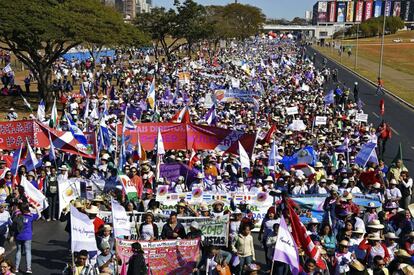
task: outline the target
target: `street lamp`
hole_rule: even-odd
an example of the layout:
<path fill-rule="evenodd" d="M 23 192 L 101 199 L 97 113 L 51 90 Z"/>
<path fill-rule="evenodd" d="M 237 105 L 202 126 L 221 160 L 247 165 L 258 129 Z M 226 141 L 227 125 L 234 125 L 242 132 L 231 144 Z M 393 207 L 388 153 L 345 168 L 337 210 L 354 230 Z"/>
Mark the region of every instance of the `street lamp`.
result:
<path fill-rule="evenodd" d="M 381 48 L 380 57 L 379 70 L 378 77 L 381 81 L 382 77 L 383 62 L 384 46 L 385 33 L 386 19 L 386 15 L 384 10 L 384 15 L 383 26 L 382 35 Z"/>
<path fill-rule="evenodd" d="M 355 70 L 357 69 L 358 61 L 358 57 L 359 41 L 359 28 L 360 24 L 357 24 L 357 30 L 356 43 L 355 58 L 355 66 L 354 64 Z"/>

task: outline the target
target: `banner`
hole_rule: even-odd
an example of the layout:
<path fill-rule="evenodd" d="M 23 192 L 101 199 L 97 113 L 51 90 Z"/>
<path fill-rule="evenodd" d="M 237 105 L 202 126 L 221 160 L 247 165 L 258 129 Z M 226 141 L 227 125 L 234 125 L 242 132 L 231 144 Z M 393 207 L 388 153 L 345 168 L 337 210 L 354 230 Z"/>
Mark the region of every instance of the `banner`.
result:
<path fill-rule="evenodd" d="M 337 22 L 345 22 L 346 14 L 346 3 L 344 2 L 338 2 L 337 7 Z"/>
<path fill-rule="evenodd" d="M 217 127 L 182 123 L 142 123 L 137 126 L 135 130 L 126 130 L 125 134 L 131 144 L 137 144 L 138 130 L 141 146 L 148 151 L 153 151 L 158 131 L 160 127 L 165 150 L 180 150 L 184 149 L 191 150 L 193 143 L 197 144 L 197 149 L 202 150 L 215 150 L 220 144 L 224 144 L 219 148 L 226 148 L 226 153 L 231 153 L 238 154 L 238 142 L 239 140 L 250 156 L 251 155 L 256 138 L 256 134 L 247 134 L 242 131 L 234 131 Z"/>
<path fill-rule="evenodd" d="M 315 119 L 315 126 L 324 125 L 326 125 L 327 121 L 327 117 L 325 116 L 316 116 Z"/>
<path fill-rule="evenodd" d="M 254 102 L 253 97 L 259 98 L 261 96 L 260 92 L 252 90 L 243 90 L 233 86 L 233 88 L 225 90 L 215 90 L 214 96 L 215 96 L 218 101 L 223 102 Z"/>
<path fill-rule="evenodd" d="M 356 2 L 355 17 L 355 22 L 361 22 L 363 18 L 363 14 L 364 2 L 362 1 L 358 1 Z"/>
<path fill-rule="evenodd" d="M 410 6 L 411 8 L 410 3 L 411 3 L 410 1 L 406 1 L 405 3 L 405 7 L 404 18 L 403 17 L 404 21 L 409 21 L 410 13 Z"/>
<path fill-rule="evenodd" d="M 30 204 L 34 205 L 40 212 L 47 208 L 48 206 L 48 202 L 46 198 L 41 191 L 34 187 L 26 178 L 27 177 L 23 177 L 22 176 L 20 185 L 24 187 L 25 193 L 26 196 Z"/>
<path fill-rule="evenodd" d="M 368 119 L 368 114 L 361 113 L 357 113 L 356 116 L 356 121 L 361 122 L 363 122 L 367 123 Z"/>
<path fill-rule="evenodd" d="M 393 12 L 393 16 L 395 17 L 399 17 L 401 13 L 401 2 L 399 1 L 395 1 L 394 3 Z"/>
<path fill-rule="evenodd" d="M 364 20 L 367 20 L 371 18 L 373 14 L 373 1 L 371 0 L 369 0 L 365 2 L 365 7 Z"/>
<path fill-rule="evenodd" d="M 219 218 L 199 217 L 179 217 L 178 221 L 183 224 L 187 233 L 190 229 L 191 222 L 195 221 L 198 223 L 203 234 L 204 239 L 203 241 L 204 245 L 227 246 L 228 242 L 229 222 L 229 215 L 225 215 Z"/>
<path fill-rule="evenodd" d="M 351 1 L 352 2 L 348 2 L 347 5 L 346 22 L 353 22 L 354 20 L 354 16 L 355 2 Z"/>
<path fill-rule="evenodd" d="M 190 183 L 194 181 L 199 171 L 196 169 L 190 169 L 190 167 L 189 166 L 182 163 L 174 163 L 172 164 L 161 164 L 160 167 L 160 177 L 165 179 L 171 183 L 176 182 L 179 176 L 183 176 L 186 178 L 186 182 Z"/>
<path fill-rule="evenodd" d="M 118 177 L 123 187 L 123 189 L 130 200 L 136 198 L 137 198 L 137 191 L 136 187 L 128 176 L 124 175 L 119 175 Z"/>
<path fill-rule="evenodd" d="M 382 14 L 382 2 L 384 1 L 380 0 L 376 0 L 375 2 L 374 17 L 380 17 Z"/>
<path fill-rule="evenodd" d="M 192 269 L 196 267 L 196 263 L 200 256 L 199 240 L 166 240 L 162 241 L 152 241 L 154 242 L 139 241 L 144 251 L 144 255 L 146 263 L 150 270 L 151 274 L 156 275 L 187 275 L 192 273 Z M 116 239 L 116 250 L 118 255 L 122 261 L 123 265 L 127 265 L 129 258 L 133 255 L 131 245 L 136 241 Z"/>
<path fill-rule="evenodd" d="M 327 2 L 318 1 L 318 14 L 317 21 L 320 22 L 327 22 L 328 18 L 327 14 L 328 10 Z"/>
<path fill-rule="evenodd" d="M 299 113 L 298 111 L 298 107 L 296 106 L 294 107 L 287 107 L 286 110 L 287 115 L 294 115 Z"/>
<path fill-rule="evenodd" d="M 117 239 L 117 237 L 126 236 L 130 236 L 131 234 L 131 224 L 127 215 L 125 208 L 116 201 L 111 198 L 112 211 L 113 225 L 114 235 Z"/>
<path fill-rule="evenodd" d="M 77 179 L 68 179 L 66 180 L 58 180 L 58 184 L 59 204 L 59 216 L 61 212 L 62 214 L 62 210 L 68 206 L 72 200 L 74 200 L 79 197 L 81 192 L 80 187 L 80 181 Z"/>
<path fill-rule="evenodd" d="M 329 22 L 335 22 L 336 20 L 336 2 L 328 2 L 329 4 Z"/>
<path fill-rule="evenodd" d="M 178 76 L 180 85 L 189 84 L 190 84 L 190 78 L 191 80 L 190 73 L 188 72 L 182 72 L 178 73 Z"/>
<path fill-rule="evenodd" d="M 71 234 L 71 253 L 86 249 L 88 252 L 93 251 L 98 251 L 96 243 L 93 220 L 92 222 L 87 215 L 80 212 L 73 206 L 71 204 L 70 208 Z"/>
<path fill-rule="evenodd" d="M 391 14 L 391 8 L 392 4 L 391 0 L 387 0 L 385 1 L 384 14 L 386 16 L 390 16 Z"/>

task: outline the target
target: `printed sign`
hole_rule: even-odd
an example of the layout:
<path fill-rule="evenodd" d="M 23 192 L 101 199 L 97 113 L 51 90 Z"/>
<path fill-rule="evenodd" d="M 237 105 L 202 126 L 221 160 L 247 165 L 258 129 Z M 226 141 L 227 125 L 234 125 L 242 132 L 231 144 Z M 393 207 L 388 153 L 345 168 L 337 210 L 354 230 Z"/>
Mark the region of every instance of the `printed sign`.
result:
<path fill-rule="evenodd" d="M 361 113 L 357 113 L 359 114 L 356 114 L 356 121 L 363 122 L 367 123 L 368 119 L 368 114 Z"/>
<path fill-rule="evenodd" d="M 315 126 L 322 125 L 326 125 L 327 121 L 327 117 L 325 116 L 316 116 L 315 119 Z"/>
<path fill-rule="evenodd" d="M 299 113 L 298 111 L 298 107 L 296 106 L 294 107 L 287 107 L 286 110 L 287 115 L 294 115 Z"/>

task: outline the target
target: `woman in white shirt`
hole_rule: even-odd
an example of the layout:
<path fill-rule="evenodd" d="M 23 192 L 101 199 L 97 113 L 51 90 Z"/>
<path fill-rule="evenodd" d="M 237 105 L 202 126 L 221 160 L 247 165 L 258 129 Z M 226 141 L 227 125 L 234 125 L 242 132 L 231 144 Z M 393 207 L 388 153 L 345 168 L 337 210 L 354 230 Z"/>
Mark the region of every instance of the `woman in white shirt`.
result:
<path fill-rule="evenodd" d="M 139 238 L 140 240 L 151 241 L 157 240 L 159 235 L 158 231 L 158 227 L 154 222 L 154 217 L 152 213 L 146 213 L 144 217 L 145 222 L 141 224 L 139 230 L 140 237 Z"/>

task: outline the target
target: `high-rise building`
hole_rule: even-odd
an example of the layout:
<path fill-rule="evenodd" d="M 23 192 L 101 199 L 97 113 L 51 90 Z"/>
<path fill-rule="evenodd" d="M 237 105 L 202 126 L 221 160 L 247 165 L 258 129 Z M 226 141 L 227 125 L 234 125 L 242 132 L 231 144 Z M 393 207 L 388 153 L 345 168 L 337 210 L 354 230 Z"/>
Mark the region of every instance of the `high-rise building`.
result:
<path fill-rule="evenodd" d="M 152 5 L 152 0 L 101 0 L 101 2 L 105 5 L 112 6 L 116 8 L 120 13 L 122 13 L 125 20 L 131 20 L 135 18 L 137 14 L 142 13 L 147 13 L 151 11 Z"/>

